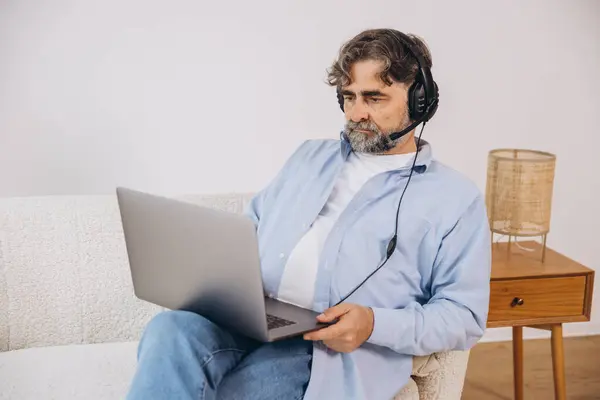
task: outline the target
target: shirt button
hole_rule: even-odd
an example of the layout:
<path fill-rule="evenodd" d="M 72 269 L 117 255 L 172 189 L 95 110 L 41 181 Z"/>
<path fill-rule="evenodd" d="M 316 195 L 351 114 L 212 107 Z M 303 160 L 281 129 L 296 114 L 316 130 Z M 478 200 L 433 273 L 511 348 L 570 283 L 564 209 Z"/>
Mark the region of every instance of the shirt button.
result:
<path fill-rule="evenodd" d="M 280 259 L 283 259 L 285 257 L 284 253 L 280 253 L 279 256 Z"/>

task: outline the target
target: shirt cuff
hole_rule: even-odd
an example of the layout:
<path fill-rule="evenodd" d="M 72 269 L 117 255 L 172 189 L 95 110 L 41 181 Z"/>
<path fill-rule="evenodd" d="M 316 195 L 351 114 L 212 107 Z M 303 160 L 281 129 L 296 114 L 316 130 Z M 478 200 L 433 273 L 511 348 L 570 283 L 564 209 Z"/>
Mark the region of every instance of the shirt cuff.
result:
<path fill-rule="evenodd" d="M 367 342 L 370 343 L 381 346 L 391 346 L 393 343 L 393 338 L 397 336 L 395 332 L 396 327 L 395 322 L 397 319 L 398 310 L 381 308 L 371 308 L 373 312 L 374 320 L 373 330 Z"/>

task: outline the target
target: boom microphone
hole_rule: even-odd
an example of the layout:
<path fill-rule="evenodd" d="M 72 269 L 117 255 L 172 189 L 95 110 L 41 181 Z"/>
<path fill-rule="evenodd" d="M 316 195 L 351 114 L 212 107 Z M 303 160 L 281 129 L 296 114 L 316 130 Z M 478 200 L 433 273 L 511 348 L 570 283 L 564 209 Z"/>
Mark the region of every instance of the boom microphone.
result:
<path fill-rule="evenodd" d="M 435 108 L 437 105 L 437 99 L 433 102 L 432 102 L 426 111 L 421 117 L 416 120 L 403 130 L 389 134 L 389 138 L 394 141 L 400 138 L 410 132 L 420 124 L 423 122 L 426 122 L 431 114 L 430 110 Z"/>

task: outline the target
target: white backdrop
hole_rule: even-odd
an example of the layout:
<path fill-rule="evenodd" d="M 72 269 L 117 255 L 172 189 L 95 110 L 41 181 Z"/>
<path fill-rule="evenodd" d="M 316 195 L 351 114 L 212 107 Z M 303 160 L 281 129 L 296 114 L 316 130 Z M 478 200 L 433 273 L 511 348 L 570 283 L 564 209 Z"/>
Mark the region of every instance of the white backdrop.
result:
<path fill-rule="evenodd" d="M 325 73 L 341 43 L 365 28 L 392 27 L 424 36 L 433 53 L 434 75 L 442 91 L 440 109 L 422 136 L 432 143 L 435 156 L 469 176 L 484 190 L 487 152 L 494 147 L 528 147 L 553 152 L 558 155 L 550 245 L 597 270 L 596 237 L 600 220 L 597 204 L 600 194 L 599 161 L 600 107 L 600 1 L 516 0 L 499 2 L 467 1 L 299 1 L 207 1 L 107 0 L 100 2 L 76 0 L 0 0 L 0 196 L 113 193 L 116 184 L 166 194 L 257 190 L 267 183 L 296 146 L 305 138 L 336 137 L 344 122 L 332 89 L 324 83 Z M 600 332 L 600 295 L 596 296 L 593 323 L 568 325 L 567 334 Z M 507 330 L 491 330 L 485 339 L 507 338 Z M 526 335 L 545 335 L 528 331 Z"/>

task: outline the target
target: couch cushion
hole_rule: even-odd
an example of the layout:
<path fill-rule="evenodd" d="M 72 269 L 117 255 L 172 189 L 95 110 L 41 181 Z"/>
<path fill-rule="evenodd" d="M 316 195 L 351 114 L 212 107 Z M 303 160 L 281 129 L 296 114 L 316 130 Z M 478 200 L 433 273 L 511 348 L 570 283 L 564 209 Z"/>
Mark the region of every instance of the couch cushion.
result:
<path fill-rule="evenodd" d="M 419 377 L 425 377 L 435 372 L 440 368 L 440 364 L 437 358 L 433 354 L 428 356 L 417 356 L 413 357 L 413 364 L 412 375 Z"/>
<path fill-rule="evenodd" d="M 0 400 L 67 399 L 110 400 L 125 398 L 131 380 L 135 371 L 136 365 L 137 342 L 40 347 L 0 353 Z"/>
<path fill-rule="evenodd" d="M 395 395 L 393 400 L 420 400 L 420 394 L 416 382 L 410 377 L 407 384 Z"/>
<path fill-rule="evenodd" d="M 0 353 L 0 400 L 29 400 L 45 398 L 60 399 L 110 400 L 124 398 L 136 368 L 138 342 L 125 342 L 123 343 L 111 343 L 57 346 L 32 348 Z M 408 383 L 393 400 L 419 399 L 418 387 L 411 378 Z"/>
<path fill-rule="evenodd" d="M 453 400 L 461 398 L 467 367 L 470 350 L 464 351 L 455 351 L 436 353 L 430 357 L 433 366 L 437 366 L 435 372 L 429 372 L 422 376 L 419 374 L 412 375 L 419 389 L 420 399 L 427 400 Z"/>

